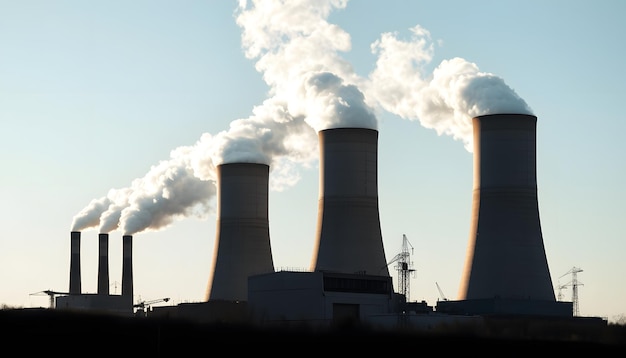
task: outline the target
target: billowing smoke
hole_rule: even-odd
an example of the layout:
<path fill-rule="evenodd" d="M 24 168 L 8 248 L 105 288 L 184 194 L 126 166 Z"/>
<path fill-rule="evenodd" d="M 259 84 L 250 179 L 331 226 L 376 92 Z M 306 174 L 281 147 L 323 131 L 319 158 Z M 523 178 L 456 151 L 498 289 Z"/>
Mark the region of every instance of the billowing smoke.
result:
<path fill-rule="evenodd" d="M 130 235 L 143 231 L 163 229 L 178 219 L 191 216 L 205 217 L 211 213 L 216 192 L 216 167 L 221 163 L 242 162 L 270 164 L 270 189 L 280 190 L 296 184 L 299 179 L 299 169 L 311 165 L 317 158 L 317 131 L 329 128 L 347 127 L 378 128 L 374 107 L 394 113 L 404 118 L 419 120 L 422 125 L 464 142 L 467 148 L 471 148 L 471 118 L 476 115 L 500 112 L 530 113 L 528 106 L 497 76 L 480 72 L 477 66 L 459 58 L 443 61 L 431 75 L 424 75 L 424 67 L 433 59 L 429 32 L 417 26 L 412 29 L 413 37 L 410 41 L 401 41 L 393 34 L 385 33 L 371 45 L 378 58 L 375 70 L 366 78 L 357 77 L 351 65 L 339 55 L 351 49 L 350 34 L 326 20 L 331 11 L 345 8 L 348 0 L 300 0 L 248 1 L 240 0 L 236 20 L 242 31 L 242 43 L 246 58 L 256 61 L 254 65 L 270 88 L 270 97 L 252 110 L 251 117 L 233 120 L 228 129 L 216 134 L 204 133 L 194 145 L 173 149 L 169 158 L 153 166 L 145 176 L 134 180 L 129 188 L 111 189 L 106 196 L 94 200 L 75 217 L 71 227 L 73 231 L 96 227 L 103 233 L 118 229 Z"/>
<path fill-rule="evenodd" d="M 351 48 L 350 35 L 336 25 L 328 23 L 326 19 L 333 8 L 344 8 L 348 2 L 344 0 L 312 1 L 301 0 L 291 1 L 279 0 L 277 1 L 240 1 L 240 14 L 237 18 L 238 25 L 243 29 L 242 40 L 246 56 L 250 59 L 257 59 L 256 69 L 263 73 L 264 80 L 271 86 L 273 95 L 284 100 L 293 115 L 303 116 L 309 125 L 317 131 L 323 129 L 341 127 L 358 127 L 377 128 L 377 121 L 371 109 L 365 102 L 364 96 L 357 86 L 358 78 L 354 72 L 351 64 L 339 56 L 339 52 L 348 52 Z"/>
<path fill-rule="evenodd" d="M 94 199 L 80 212 L 73 218 L 72 230 L 83 230 L 81 229 L 97 226 L 100 224 L 100 218 L 103 213 L 108 210 L 111 203 L 111 199 L 107 196 L 98 199 Z M 113 189 L 110 191 L 114 191 Z"/>
<path fill-rule="evenodd" d="M 228 131 L 223 131 L 215 135 L 204 133 L 195 145 L 176 148 L 170 154 L 170 158 L 153 166 L 144 177 L 133 180 L 130 187 L 121 189 L 111 189 L 105 197 L 95 199 L 74 218 L 71 230 L 81 230 L 97 226 L 100 233 L 119 229 L 129 236 L 142 231 L 163 229 L 178 219 L 194 216 L 202 219 L 212 213 L 216 189 L 215 169 L 218 164 L 233 162 L 248 162 L 268 164 L 275 169 L 271 187 L 276 191 L 295 184 L 299 178 L 295 164 L 307 165 L 315 159 L 316 133 L 303 119 L 291 116 L 286 110 L 286 106 L 273 100 L 267 100 L 263 105 L 255 108 L 251 117 L 233 121 Z"/>
<path fill-rule="evenodd" d="M 433 58 L 433 45 L 430 39 L 430 33 L 418 25 L 411 29 L 412 37 L 409 41 L 401 41 L 396 34 L 385 33 L 371 46 L 373 53 L 378 55 L 376 69 L 369 75 L 368 95 L 384 109 L 407 119 L 418 120 L 424 127 L 434 129 L 439 135 L 445 134 L 463 142 L 467 150 L 471 152 L 473 148 L 472 127 L 471 118 L 485 114 L 508 113 L 533 114 L 530 107 L 501 78 L 489 73 L 481 72 L 477 65 L 458 57 L 442 61 L 431 74 L 425 74 L 425 68 Z"/>

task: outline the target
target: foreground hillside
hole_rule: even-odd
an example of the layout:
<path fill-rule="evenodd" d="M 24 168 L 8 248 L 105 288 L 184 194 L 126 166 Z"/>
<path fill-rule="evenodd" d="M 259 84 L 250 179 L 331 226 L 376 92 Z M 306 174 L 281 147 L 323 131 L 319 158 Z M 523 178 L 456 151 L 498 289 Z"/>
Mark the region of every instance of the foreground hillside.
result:
<path fill-rule="evenodd" d="M 389 354 L 400 351 L 419 353 L 423 349 L 433 349 L 443 353 L 459 349 L 481 349 L 481 353 L 533 351 L 541 347 L 559 349 L 560 353 L 591 349 L 595 352 L 618 352 L 626 348 L 626 326 L 609 325 L 601 332 L 596 332 L 593 339 L 582 337 L 552 338 L 524 338 L 480 337 L 470 332 L 444 332 L 433 334 L 405 331 L 381 331 L 353 325 L 329 328 L 325 330 L 314 330 L 303 327 L 297 329 L 276 327 L 271 329 L 240 325 L 214 324 L 203 324 L 168 318 L 125 317 L 44 309 L 14 309 L 0 311 L 0 325 L 3 329 L 2 338 L 3 348 L 25 353 L 31 356 L 38 353 L 65 356 L 84 356 L 88 354 L 128 354 L 132 353 L 161 355 L 166 354 L 186 355 L 203 351 L 208 355 L 216 349 L 225 354 L 224 349 L 228 349 L 229 354 L 252 354 L 290 352 L 297 355 L 314 353 L 330 355 L 341 352 L 355 352 L 371 353 L 373 349 L 384 349 Z"/>

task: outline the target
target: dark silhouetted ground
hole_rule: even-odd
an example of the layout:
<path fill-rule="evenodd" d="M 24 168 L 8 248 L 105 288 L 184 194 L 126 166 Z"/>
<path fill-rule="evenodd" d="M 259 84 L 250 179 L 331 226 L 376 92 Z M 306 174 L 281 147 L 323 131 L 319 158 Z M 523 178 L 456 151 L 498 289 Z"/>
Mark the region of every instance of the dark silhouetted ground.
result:
<path fill-rule="evenodd" d="M 626 326 L 607 325 L 602 332 L 596 332 L 592 339 L 582 337 L 552 338 L 524 338 L 480 337 L 472 332 L 458 333 L 430 333 L 406 331 L 375 330 L 354 325 L 317 330 L 305 328 L 263 328 L 251 326 L 220 324 L 203 324 L 169 318 L 131 317 L 41 309 L 10 309 L 0 311 L 0 318 L 2 351 L 13 356 L 21 355 L 34 356 L 38 354 L 63 357 L 85 357 L 91 355 L 127 356 L 137 354 L 143 357 L 156 357 L 167 356 L 176 357 L 224 355 L 256 355 L 268 353 L 288 354 L 298 356 L 314 354 L 328 357 L 340 354 L 382 354 L 394 356 L 401 355 L 443 355 L 464 351 L 472 356 L 491 354 L 501 356 L 524 353 L 542 353 L 541 349 L 556 349 L 557 354 L 589 352 L 593 354 L 620 352 L 626 348 Z"/>

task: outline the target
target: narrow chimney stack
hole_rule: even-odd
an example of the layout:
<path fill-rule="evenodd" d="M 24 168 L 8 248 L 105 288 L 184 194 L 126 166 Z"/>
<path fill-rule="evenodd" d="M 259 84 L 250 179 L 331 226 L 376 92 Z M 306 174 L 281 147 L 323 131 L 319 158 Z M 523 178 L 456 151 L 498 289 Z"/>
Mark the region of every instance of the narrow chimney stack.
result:
<path fill-rule="evenodd" d="M 123 258 L 122 265 L 122 289 L 121 294 L 129 299 L 132 305 L 133 299 L 133 278 L 132 247 L 132 243 L 133 239 L 132 235 L 123 235 L 122 250 L 123 250 L 122 254 Z"/>
<path fill-rule="evenodd" d="M 81 295 L 81 261 L 80 263 L 81 255 L 81 232 L 77 231 L 71 231 L 71 244 L 70 267 L 69 294 L 72 295 Z"/>
<path fill-rule="evenodd" d="M 109 260 L 108 256 L 109 244 L 109 235 L 106 233 L 99 233 L 99 255 L 98 274 L 98 278 L 97 293 L 100 295 L 109 295 Z"/>

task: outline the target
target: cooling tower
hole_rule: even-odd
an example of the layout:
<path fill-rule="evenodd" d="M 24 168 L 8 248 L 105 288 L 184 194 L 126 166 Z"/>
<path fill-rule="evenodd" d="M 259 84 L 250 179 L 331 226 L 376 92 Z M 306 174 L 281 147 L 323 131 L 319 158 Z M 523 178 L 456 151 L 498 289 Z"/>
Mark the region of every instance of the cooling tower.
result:
<path fill-rule="evenodd" d="M 121 295 L 129 298 L 131 303 L 133 302 L 133 281 L 132 246 L 132 235 L 123 235 L 122 240 L 123 240 L 122 245 L 122 288 Z"/>
<path fill-rule="evenodd" d="M 99 233 L 99 253 L 98 270 L 97 293 L 100 295 L 109 295 L 109 267 L 108 258 L 109 236 L 107 233 Z"/>
<path fill-rule="evenodd" d="M 81 294 L 81 264 L 80 260 L 81 258 L 80 247 L 81 233 L 77 231 L 71 231 L 71 244 L 70 267 L 69 294 L 73 295 L 77 295 Z"/>
<path fill-rule="evenodd" d="M 208 283 L 206 295 L 207 300 L 247 301 L 248 276 L 265 273 L 274 272 L 269 233 L 268 206 L 268 194 L 269 166 L 264 164 L 244 163 L 221 164 L 217 168 L 217 196 L 216 235 L 211 276 Z"/>
<path fill-rule="evenodd" d="M 473 166 L 474 176 L 470 234 L 465 265 L 458 298 L 464 300 L 495 298 L 555 301 L 554 293 L 543 242 L 538 205 L 536 173 L 536 117 L 532 115 L 514 114 L 494 114 L 473 118 L 474 153 Z"/>
<path fill-rule="evenodd" d="M 377 176 L 377 153 L 378 131 L 364 128 L 340 128 L 323 130 L 318 133 L 320 152 L 320 174 L 316 238 L 311 265 L 312 271 L 329 271 L 345 273 L 361 273 L 373 275 L 389 276 L 383 245 L 379 215 Z"/>

